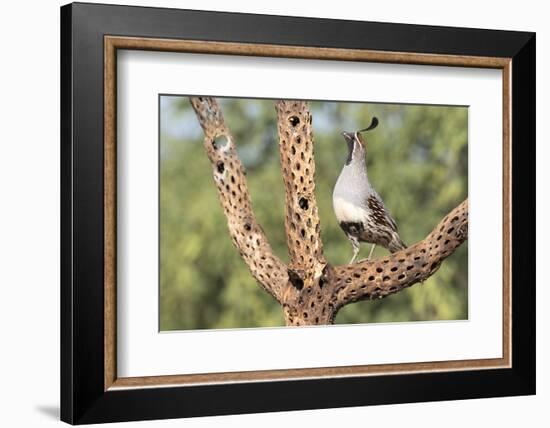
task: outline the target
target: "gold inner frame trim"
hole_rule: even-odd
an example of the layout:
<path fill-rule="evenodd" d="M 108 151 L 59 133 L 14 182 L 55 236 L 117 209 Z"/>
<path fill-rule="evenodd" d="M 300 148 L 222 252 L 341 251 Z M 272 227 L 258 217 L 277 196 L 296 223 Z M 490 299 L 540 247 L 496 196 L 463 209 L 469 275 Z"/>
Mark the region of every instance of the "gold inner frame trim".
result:
<path fill-rule="evenodd" d="M 512 166 L 511 161 L 511 58 L 428 54 L 313 47 L 186 40 L 109 36 L 104 36 L 104 43 L 104 361 L 104 390 L 117 389 L 174 386 L 189 386 L 202 384 L 232 383 L 319 378 L 355 377 L 361 376 L 503 368 L 511 367 L 511 209 Z M 502 358 L 371 365 L 254 371 L 117 378 L 116 355 L 116 190 L 116 127 L 117 49 L 271 57 L 427 65 L 486 68 L 502 69 L 503 86 L 503 313 L 502 331 L 503 335 Z"/>

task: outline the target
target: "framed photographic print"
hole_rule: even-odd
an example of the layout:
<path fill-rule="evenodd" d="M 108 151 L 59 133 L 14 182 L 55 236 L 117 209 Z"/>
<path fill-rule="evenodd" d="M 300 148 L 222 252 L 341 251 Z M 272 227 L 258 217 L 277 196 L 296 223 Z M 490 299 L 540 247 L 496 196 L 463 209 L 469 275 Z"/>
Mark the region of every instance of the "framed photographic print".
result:
<path fill-rule="evenodd" d="M 76 3 L 61 7 L 61 143 L 62 169 L 61 418 L 74 424 L 535 394 L 535 35 L 531 33 Z"/>

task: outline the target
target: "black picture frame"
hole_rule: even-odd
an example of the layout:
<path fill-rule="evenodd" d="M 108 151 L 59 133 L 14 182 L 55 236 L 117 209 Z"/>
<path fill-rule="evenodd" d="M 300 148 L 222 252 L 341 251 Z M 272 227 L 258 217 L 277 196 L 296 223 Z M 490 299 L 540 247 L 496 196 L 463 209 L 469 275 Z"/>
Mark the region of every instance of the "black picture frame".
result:
<path fill-rule="evenodd" d="M 535 33 L 259 15 L 76 3 L 61 7 L 61 420 L 76 424 L 340 407 L 535 394 L 535 37 Z M 457 371 L 373 376 L 117 390 L 104 390 L 104 242 L 103 124 L 104 116 L 104 35 L 109 35 L 359 49 L 436 54 L 503 57 L 512 58 L 512 251 L 512 367 L 507 369 Z"/>

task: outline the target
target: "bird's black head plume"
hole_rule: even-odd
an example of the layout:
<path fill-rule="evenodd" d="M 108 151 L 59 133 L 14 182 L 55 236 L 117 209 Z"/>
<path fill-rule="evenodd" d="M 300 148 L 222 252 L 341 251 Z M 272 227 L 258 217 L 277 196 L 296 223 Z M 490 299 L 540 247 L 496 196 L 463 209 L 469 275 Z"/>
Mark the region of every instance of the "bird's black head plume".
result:
<path fill-rule="evenodd" d="M 363 132 L 369 131 L 375 129 L 378 125 L 379 121 L 378 121 L 377 117 L 373 116 L 371 123 L 368 127 L 361 130 L 357 131 L 358 133 Z"/>
<path fill-rule="evenodd" d="M 348 157 L 345 165 L 349 165 L 352 161 L 355 144 L 356 143 L 366 151 L 366 143 L 360 133 L 363 132 L 369 131 L 377 127 L 379 122 L 377 118 L 373 116 L 371 123 L 368 127 L 353 133 L 349 132 L 342 132 L 342 136 L 343 135 L 348 145 Z"/>

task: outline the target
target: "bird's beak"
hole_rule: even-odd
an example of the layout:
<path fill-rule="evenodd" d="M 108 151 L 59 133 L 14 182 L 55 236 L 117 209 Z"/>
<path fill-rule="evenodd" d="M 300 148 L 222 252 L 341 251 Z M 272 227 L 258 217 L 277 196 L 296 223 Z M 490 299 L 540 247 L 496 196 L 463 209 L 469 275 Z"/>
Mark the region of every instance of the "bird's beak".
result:
<path fill-rule="evenodd" d="M 352 133 L 345 131 L 340 134 L 345 138 L 348 145 L 348 148 L 351 154 L 353 152 L 355 143 L 356 142 L 365 149 L 367 145 L 364 139 L 361 134 L 363 132 L 369 131 L 377 127 L 379 122 L 377 118 L 373 117 L 370 125 L 366 128 Z"/>
<path fill-rule="evenodd" d="M 347 143 L 349 151 L 352 152 L 353 150 L 355 138 L 355 134 L 353 133 L 347 132 L 345 131 L 340 134 L 343 136 Z"/>
<path fill-rule="evenodd" d="M 341 134 L 346 140 L 347 141 L 353 140 L 354 138 L 354 134 L 349 132 L 343 131 Z"/>

